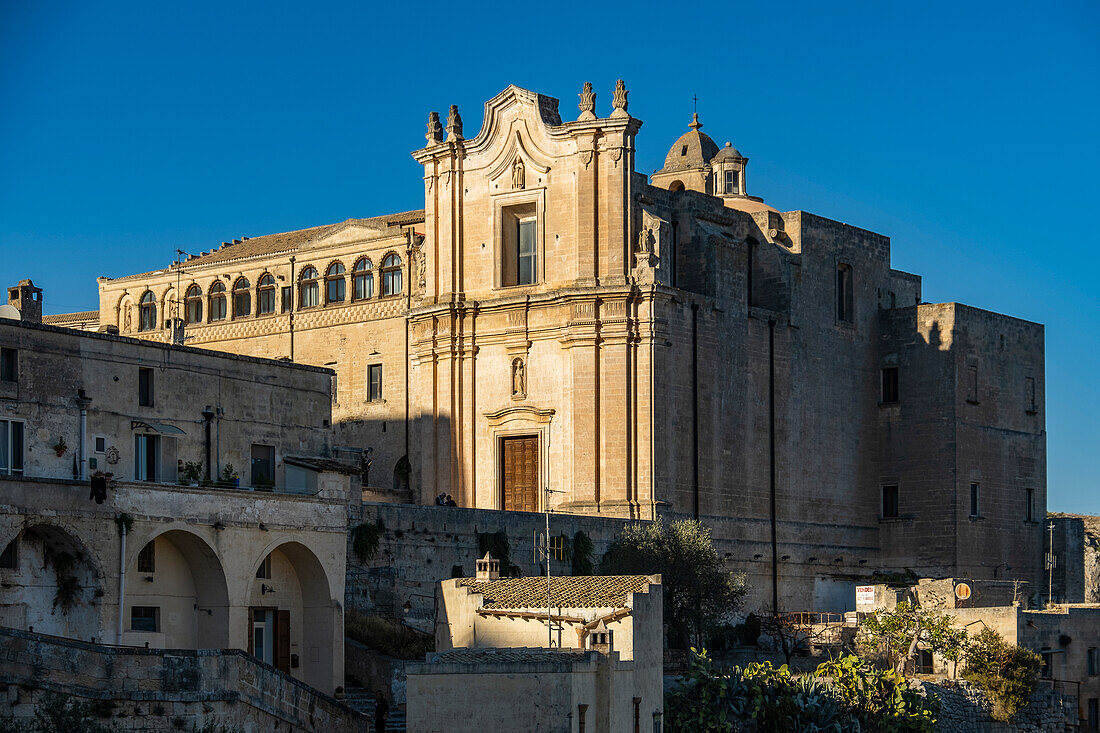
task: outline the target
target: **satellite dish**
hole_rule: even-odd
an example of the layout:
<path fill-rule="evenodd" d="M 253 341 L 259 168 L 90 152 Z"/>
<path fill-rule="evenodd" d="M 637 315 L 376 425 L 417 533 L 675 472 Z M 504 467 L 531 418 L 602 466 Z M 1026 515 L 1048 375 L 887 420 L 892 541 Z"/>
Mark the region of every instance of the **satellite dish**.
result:
<path fill-rule="evenodd" d="M 19 310 L 13 306 L 5 304 L 0 306 L 0 318 L 15 320 L 21 320 L 21 314 Z"/>
<path fill-rule="evenodd" d="M 955 594 L 957 599 L 962 600 L 966 600 L 970 598 L 972 593 L 970 586 L 966 583 L 960 583 L 955 586 Z"/>

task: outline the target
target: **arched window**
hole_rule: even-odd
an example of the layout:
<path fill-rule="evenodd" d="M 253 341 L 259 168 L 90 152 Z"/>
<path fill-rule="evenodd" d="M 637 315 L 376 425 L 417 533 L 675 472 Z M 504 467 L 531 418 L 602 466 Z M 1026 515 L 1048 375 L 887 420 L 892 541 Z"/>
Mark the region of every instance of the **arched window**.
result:
<path fill-rule="evenodd" d="M 260 279 L 258 283 L 258 315 L 264 315 L 275 313 L 276 293 L 276 285 L 275 280 L 269 273 L 265 273 Z"/>
<path fill-rule="evenodd" d="M 201 288 L 196 284 L 194 284 L 187 289 L 185 299 L 185 316 L 187 324 L 196 323 L 201 323 L 203 316 L 203 305 Z"/>
<path fill-rule="evenodd" d="M 300 282 L 300 308 L 306 308 L 318 306 L 319 298 L 319 293 L 318 272 L 313 266 L 308 266 L 301 271 Z"/>
<path fill-rule="evenodd" d="M 212 322 L 224 320 L 227 316 L 227 308 L 226 287 L 221 281 L 216 281 L 209 287 L 209 320 Z"/>
<path fill-rule="evenodd" d="M 245 278 L 241 277 L 235 282 L 233 292 L 233 314 L 234 318 L 240 318 L 251 314 L 251 294 L 249 281 Z"/>
<path fill-rule="evenodd" d="M 353 270 L 353 300 L 361 300 L 373 297 L 374 276 L 373 275 L 373 266 L 369 259 L 362 258 L 355 263 Z"/>
<path fill-rule="evenodd" d="M 157 326 L 157 312 L 156 299 L 151 291 L 146 291 L 142 297 L 140 302 L 139 323 L 139 330 L 144 331 L 156 330 Z"/>
<path fill-rule="evenodd" d="M 382 274 L 383 296 L 390 296 L 402 293 L 402 280 L 401 261 L 397 254 L 391 253 L 384 258 L 382 262 L 381 272 Z"/>
<path fill-rule="evenodd" d="M 345 299 L 345 269 L 343 265 L 337 262 L 332 264 L 328 269 L 326 276 L 326 303 L 332 303 L 343 302 Z"/>

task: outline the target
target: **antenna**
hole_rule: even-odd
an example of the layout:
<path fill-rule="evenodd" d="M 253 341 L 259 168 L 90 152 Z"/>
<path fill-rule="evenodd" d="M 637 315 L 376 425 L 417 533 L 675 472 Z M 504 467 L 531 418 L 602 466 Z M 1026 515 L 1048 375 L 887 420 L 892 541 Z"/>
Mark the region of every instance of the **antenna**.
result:
<path fill-rule="evenodd" d="M 551 488 L 549 478 L 550 432 L 548 427 L 547 442 L 547 477 L 543 488 L 544 498 L 545 531 L 543 537 L 535 542 L 535 554 L 545 559 L 546 577 L 547 582 L 546 589 L 547 622 L 548 630 L 548 648 L 554 648 L 554 630 L 559 632 L 559 647 L 561 646 L 560 639 L 560 633 L 563 628 L 560 620 L 555 624 L 552 615 L 551 580 L 551 561 L 552 557 L 550 527 L 550 503 L 551 495 L 555 493 L 565 493 Z"/>
<path fill-rule="evenodd" d="M 1053 545 L 1053 536 L 1055 525 L 1052 520 L 1048 526 L 1050 534 L 1050 547 L 1049 551 L 1046 555 L 1046 568 L 1048 571 L 1048 606 L 1053 605 L 1052 590 L 1052 585 L 1053 571 L 1057 563 Z"/>
<path fill-rule="evenodd" d="M 180 312 L 181 298 L 181 281 L 183 256 L 193 257 L 190 254 L 177 247 L 175 266 L 176 264 L 177 282 L 175 292 L 175 296 L 172 302 L 173 310 L 173 315 L 171 321 L 171 340 L 172 344 L 182 346 L 188 338 L 185 334 L 185 321 L 181 316 Z"/>

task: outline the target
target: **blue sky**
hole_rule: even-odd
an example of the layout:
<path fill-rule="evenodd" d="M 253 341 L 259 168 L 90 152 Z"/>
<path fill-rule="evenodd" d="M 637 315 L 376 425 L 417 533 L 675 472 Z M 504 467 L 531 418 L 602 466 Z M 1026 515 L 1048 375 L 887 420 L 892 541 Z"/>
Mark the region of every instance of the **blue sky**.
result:
<path fill-rule="evenodd" d="M 428 111 L 459 104 L 468 132 L 479 128 L 483 102 L 511 82 L 560 98 L 568 116 L 584 80 L 595 82 L 599 113 L 608 113 L 615 79 L 627 79 L 631 113 L 644 121 L 637 158 L 640 171 L 652 172 L 689 121 L 695 93 L 706 132 L 750 156 L 749 190 L 782 209 L 807 210 L 892 236 L 894 267 L 923 275 L 927 301 L 956 300 L 1047 325 L 1048 484 L 1051 510 L 1099 513 L 1098 446 L 1100 291 L 1095 225 L 1100 164 L 1100 5 L 1086 0 L 1045 3 L 642 3 L 614 6 L 597 3 L 336 3 L 319 10 L 306 3 L 0 2 L 0 274 L 5 284 L 28 275 L 44 288 L 47 313 L 97 308 L 95 277 L 163 267 L 179 247 L 193 252 L 242 235 L 254 236 L 422 206 L 420 173 L 408 152 L 421 146 Z"/>

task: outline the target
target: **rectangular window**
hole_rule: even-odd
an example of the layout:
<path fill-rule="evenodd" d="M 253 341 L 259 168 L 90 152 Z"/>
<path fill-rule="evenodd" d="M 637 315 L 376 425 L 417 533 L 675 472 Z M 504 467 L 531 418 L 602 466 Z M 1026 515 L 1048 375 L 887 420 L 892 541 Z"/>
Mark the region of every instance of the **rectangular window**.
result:
<path fill-rule="evenodd" d="M 143 606 L 131 606 L 131 621 L 130 630 L 141 632 L 157 632 L 159 629 L 159 607 Z"/>
<path fill-rule="evenodd" d="M 275 449 L 272 445 L 252 444 L 251 449 L 251 483 L 252 487 L 267 488 L 274 487 L 275 465 Z"/>
<path fill-rule="evenodd" d="M 836 316 L 839 321 L 851 323 L 854 319 L 853 296 L 854 298 L 852 269 L 850 265 L 842 264 L 837 266 L 836 279 Z"/>
<path fill-rule="evenodd" d="M 105 436 L 94 436 L 94 452 L 98 454 L 102 454 L 106 452 L 106 440 Z"/>
<path fill-rule="evenodd" d="M 968 365 L 966 377 L 967 393 L 967 401 L 974 404 L 978 404 L 978 367 L 975 365 Z"/>
<path fill-rule="evenodd" d="M 535 283 L 536 255 L 536 240 L 537 222 L 535 218 L 528 218 L 518 221 L 518 240 L 519 244 L 518 259 L 518 285 L 529 285 Z"/>
<path fill-rule="evenodd" d="M 881 404 L 893 404 L 899 402 L 899 367 L 884 367 L 881 371 Z"/>
<path fill-rule="evenodd" d="M 155 573 L 155 539 L 146 544 L 139 553 L 137 560 L 137 569 L 139 573 Z"/>
<path fill-rule="evenodd" d="M 0 474 L 7 475 L 23 475 L 24 467 L 24 422 L 9 420 L 0 420 Z"/>
<path fill-rule="evenodd" d="M 503 223 L 501 249 L 501 285 L 505 287 L 531 285 L 537 281 L 537 255 L 538 221 L 534 204 L 505 208 L 502 213 Z"/>
<path fill-rule="evenodd" d="M 1087 653 L 1087 674 L 1090 676 L 1095 676 L 1100 674 L 1100 656 L 1097 648 L 1088 648 Z"/>
<path fill-rule="evenodd" d="M 738 180 L 737 171 L 728 170 L 724 172 L 724 192 L 727 194 L 738 194 Z"/>
<path fill-rule="evenodd" d="M 382 364 L 373 364 L 368 366 L 369 396 L 370 401 L 378 401 L 382 399 Z"/>
<path fill-rule="evenodd" d="M 1034 521 L 1034 497 L 1035 491 L 1032 487 L 1025 490 L 1025 521 L 1031 522 Z"/>
<path fill-rule="evenodd" d="M 2 347 L 0 350 L 0 381 L 18 382 L 18 352 L 15 348 Z"/>
<path fill-rule="evenodd" d="M 291 311 L 293 302 L 293 291 L 292 287 L 287 286 L 281 288 L 281 309 L 283 313 L 287 313 Z"/>
<path fill-rule="evenodd" d="M 16 569 L 18 565 L 17 550 L 17 540 L 13 539 L 0 554 L 0 569 Z"/>
<path fill-rule="evenodd" d="M 154 372 L 152 368 L 139 368 L 139 406 L 146 407 L 152 407 L 154 403 Z"/>
<path fill-rule="evenodd" d="M 884 485 L 881 487 L 882 493 L 882 518 L 899 518 L 900 503 L 899 490 L 898 485 Z"/>
<path fill-rule="evenodd" d="M 1028 413 L 1037 413 L 1035 379 L 1032 377 L 1025 377 L 1025 396 L 1027 408 L 1026 409 Z"/>
<path fill-rule="evenodd" d="M 140 434 L 135 436 L 135 481 L 158 481 L 158 471 L 160 435 L 155 435 Z"/>
<path fill-rule="evenodd" d="M 980 517 L 980 485 L 976 482 L 970 483 L 970 511 L 969 515 L 972 517 Z"/>

